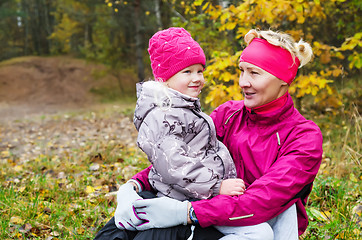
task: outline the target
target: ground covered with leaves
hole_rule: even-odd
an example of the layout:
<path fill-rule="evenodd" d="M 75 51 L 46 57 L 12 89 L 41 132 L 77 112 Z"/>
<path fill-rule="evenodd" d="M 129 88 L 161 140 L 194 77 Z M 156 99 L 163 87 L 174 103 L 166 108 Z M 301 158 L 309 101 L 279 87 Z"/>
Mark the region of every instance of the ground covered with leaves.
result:
<path fill-rule="evenodd" d="M 115 193 L 119 186 L 136 173 L 148 165 L 145 155 L 136 147 L 136 131 L 131 120 L 133 107 L 127 108 L 113 105 L 96 110 L 65 114 L 37 116 L 24 120 L 0 122 L 0 180 L 1 184 L 0 193 L 0 239 L 93 239 L 96 233 L 111 217 L 116 207 Z M 325 129 L 333 129 L 325 132 L 324 159 L 312 193 L 308 203 L 309 227 L 301 239 L 360 239 L 362 223 L 361 187 L 360 154 L 346 145 L 344 151 L 348 154 L 350 161 L 358 162 L 336 161 L 337 158 L 347 157 L 333 155 L 333 150 L 340 148 L 337 142 L 332 141 L 336 136 L 335 127 L 329 122 L 320 121 L 320 125 Z M 341 135 L 347 131 L 342 129 Z M 339 176 L 335 175 L 339 168 Z"/>
<path fill-rule="evenodd" d="M 95 111 L 78 114 L 65 114 L 33 117 L 29 120 L 1 122 L 0 127 L 0 183 L 0 209 L 1 213 L 0 228 L 0 239 L 92 239 L 97 231 L 112 215 L 115 209 L 114 193 L 123 182 L 148 165 L 147 161 L 135 145 L 136 131 L 126 111 L 116 106 L 112 106 L 110 111 Z"/>

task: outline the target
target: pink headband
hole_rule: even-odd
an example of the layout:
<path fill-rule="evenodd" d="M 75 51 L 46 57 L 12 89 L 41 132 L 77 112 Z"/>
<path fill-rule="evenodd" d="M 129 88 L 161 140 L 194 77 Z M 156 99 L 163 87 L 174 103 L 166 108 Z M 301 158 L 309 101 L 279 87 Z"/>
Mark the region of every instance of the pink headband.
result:
<path fill-rule="evenodd" d="M 293 58 L 289 51 L 281 47 L 270 44 L 269 42 L 263 39 L 259 38 L 254 38 L 252 41 L 243 51 L 240 58 L 240 62 L 247 62 L 259 67 L 275 76 L 280 79 L 284 81 L 290 85 L 294 79 L 297 73 L 300 62 L 296 56 L 294 61 Z"/>

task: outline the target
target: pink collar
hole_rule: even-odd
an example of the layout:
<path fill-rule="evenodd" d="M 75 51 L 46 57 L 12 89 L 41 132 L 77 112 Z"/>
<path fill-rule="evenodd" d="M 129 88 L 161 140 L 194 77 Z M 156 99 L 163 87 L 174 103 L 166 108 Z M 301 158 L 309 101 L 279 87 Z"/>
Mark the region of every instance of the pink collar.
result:
<path fill-rule="evenodd" d="M 270 102 L 258 107 L 251 109 L 247 107 L 246 108 L 249 113 L 265 114 L 268 113 L 272 112 L 281 108 L 284 106 L 287 100 L 288 96 L 288 92 L 282 96 Z"/>

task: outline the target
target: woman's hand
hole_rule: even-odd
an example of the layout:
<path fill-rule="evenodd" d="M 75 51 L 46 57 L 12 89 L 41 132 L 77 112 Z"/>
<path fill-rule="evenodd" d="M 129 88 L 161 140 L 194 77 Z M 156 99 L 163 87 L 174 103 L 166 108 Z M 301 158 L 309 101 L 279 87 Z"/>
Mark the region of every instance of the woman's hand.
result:
<path fill-rule="evenodd" d="M 245 188 L 245 184 L 243 180 L 238 178 L 236 179 L 226 179 L 221 182 L 220 191 L 219 190 L 220 195 L 228 195 L 232 196 L 235 195 L 239 195 L 244 194 Z"/>
<path fill-rule="evenodd" d="M 144 222 L 136 215 L 135 210 L 133 206 L 133 202 L 137 200 L 142 199 L 136 192 L 132 183 L 128 182 L 120 187 L 117 193 L 117 207 L 114 215 L 115 223 L 118 228 L 122 230 L 126 229 L 127 230 L 136 231 L 136 227 Z"/>
<path fill-rule="evenodd" d="M 140 231 L 146 230 L 152 228 L 166 228 L 176 226 L 181 224 L 186 225 L 188 218 L 188 201 L 182 202 L 171 198 L 165 197 L 159 197 L 161 198 L 147 199 L 139 200 L 135 201 L 133 205 L 139 218 L 145 222 L 143 224 L 136 226 L 136 229 Z"/>

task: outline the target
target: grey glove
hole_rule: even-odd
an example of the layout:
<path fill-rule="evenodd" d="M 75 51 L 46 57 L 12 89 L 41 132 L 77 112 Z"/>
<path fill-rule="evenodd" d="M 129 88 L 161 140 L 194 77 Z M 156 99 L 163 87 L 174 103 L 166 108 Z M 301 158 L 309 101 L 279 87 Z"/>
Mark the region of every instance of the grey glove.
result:
<path fill-rule="evenodd" d="M 140 231 L 146 230 L 152 228 L 165 228 L 175 226 L 182 224 L 187 225 L 187 215 L 188 201 L 183 202 L 173 199 L 166 197 L 161 197 L 159 198 L 138 200 L 133 203 L 133 205 L 139 218 L 145 221 L 144 223 L 136 226 L 136 229 Z"/>
<path fill-rule="evenodd" d="M 127 230 L 136 231 L 136 226 L 145 222 L 140 219 L 137 215 L 133 206 L 133 202 L 137 200 L 142 199 L 136 192 L 132 184 L 130 183 L 126 183 L 120 187 L 117 193 L 117 207 L 114 215 L 115 223 L 118 228 L 122 230 L 126 229 Z"/>

